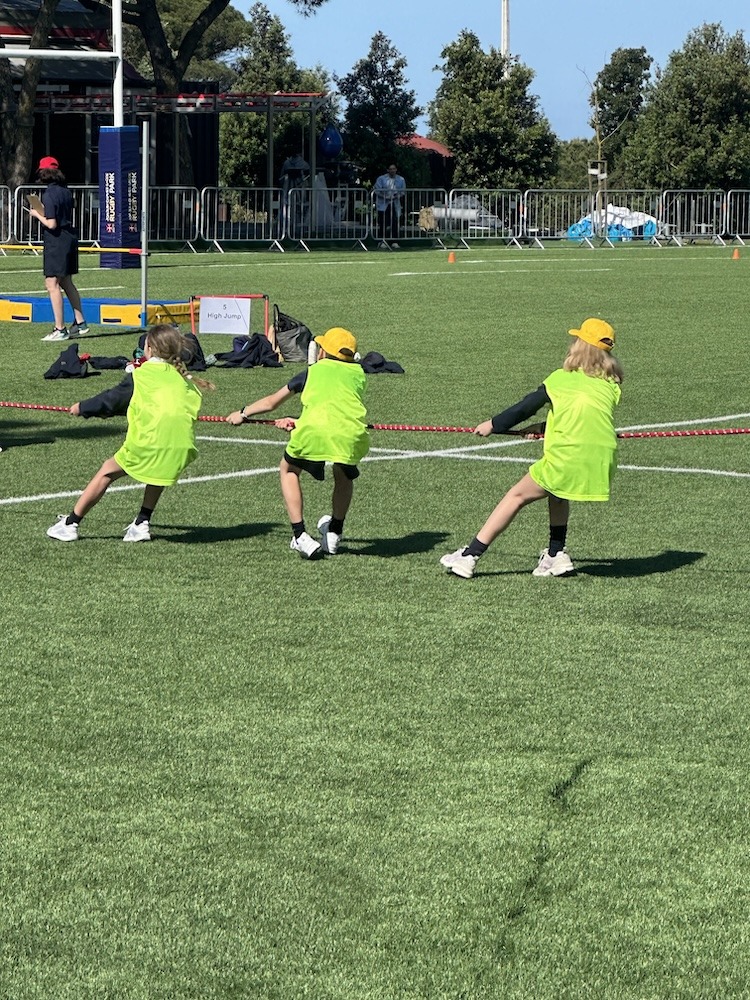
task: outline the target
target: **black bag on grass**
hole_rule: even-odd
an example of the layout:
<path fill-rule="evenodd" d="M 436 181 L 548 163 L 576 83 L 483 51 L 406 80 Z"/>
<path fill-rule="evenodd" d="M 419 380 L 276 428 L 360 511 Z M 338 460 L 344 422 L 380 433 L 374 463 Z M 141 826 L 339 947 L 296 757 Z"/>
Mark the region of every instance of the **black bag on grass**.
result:
<path fill-rule="evenodd" d="M 273 326 L 277 348 L 286 362 L 306 362 L 308 355 L 308 347 L 313 338 L 312 333 L 306 325 L 279 310 L 278 306 L 274 304 L 273 319 Z"/>
<path fill-rule="evenodd" d="M 63 350 L 58 358 L 44 375 L 44 379 L 77 378 L 88 377 L 88 354 L 81 359 L 78 354 L 78 344 L 73 343 Z"/>

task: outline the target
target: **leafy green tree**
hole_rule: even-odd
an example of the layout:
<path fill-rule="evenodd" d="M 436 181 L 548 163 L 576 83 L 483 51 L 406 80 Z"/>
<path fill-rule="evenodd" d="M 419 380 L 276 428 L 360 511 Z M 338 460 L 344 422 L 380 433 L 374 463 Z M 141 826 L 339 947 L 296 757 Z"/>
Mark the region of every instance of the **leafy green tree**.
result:
<path fill-rule="evenodd" d="M 645 105 L 629 143 L 622 153 L 622 163 L 632 186 L 652 186 L 676 188 L 750 188 L 750 49 L 741 32 L 729 36 L 719 24 L 706 24 L 689 34 L 682 49 L 671 54 L 667 64 L 647 92 Z"/>
<path fill-rule="evenodd" d="M 0 40 L 0 183 L 13 189 L 27 182 L 32 172 L 32 147 L 35 100 L 41 72 L 41 62 L 37 59 L 29 59 L 25 61 L 19 89 L 15 91 L 9 60 L 1 57 L 4 44 Z M 47 44 L 59 0 L 42 0 L 33 27 L 30 42 L 31 48 L 44 48 Z"/>
<path fill-rule="evenodd" d="M 492 48 L 487 54 L 481 49 L 478 36 L 464 29 L 456 41 L 444 48 L 441 54 L 443 79 L 430 109 L 429 118 L 432 134 L 451 149 L 456 158 L 454 182 L 457 186 L 484 188 L 523 188 L 540 186 L 554 174 L 556 166 L 557 140 L 546 118 L 539 110 L 538 98 L 528 93 L 534 75 L 532 70 L 516 62 L 507 65 L 500 51 Z"/>
<path fill-rule="evenodd" d="M 617 186 L 619 179 L 618 163 L 622 151 L 627 145 L 634 132 L 643 106 L 646 87 L 649 80 L 652 60 L 644 47 L 615 49 L 609 61 L 597 75 L 591 90 L 589 102 L 593 110 L 590 123 L 595 132 L 596 154 L 592 159 L 607 159 L 610 187 Z"/>
<path fill-rule="evenodd" d="M 557 172 L 550 182 L 551 188 L 560 189 L 589 190 L 589 177 L 588 172 L 589 162 L 598 158 L 597 142 L 593 139 L 576 138 L 568 141 L 561 142 L 558 148 L 558 161 Z"/>
<path fill-rule="evenodd" d="M 398 162 L 401 173 L 408 177 L 411 186 L 420 186 L 424 162 L 412 151 L 399 144 L 398 140 L 413 134 L 421 109 L 415 102 L 415 91 L 407 89 L 406 60 L 382 32 L 377 32 L 372 38 L 368 54 L 354 65 L 351 71 L 343 77 L 333 76 L 346 105 L 344 116 L 344 127 L 347 155 L 360 165 L 365 176 L 373 180 L 382 173 L 390 162 Z"/>
<path fill-rule="evenodd" d="M 250 19 L 237 57 L 233 64 L 236 88 L 247 93 L 266 93 L 283 92 L 314 93 L 327 91 L 331 85 L 326 71 L 319 67 L 311 70 L 299 68 L 294 59 L 288 36 L 279 18 L 271 14 L 263 3 L 258 2 L 250 9 Z M 220 123 L 220 177 L 223 184 L 230 186 L 265 186 L 268 177 L 267 162 L 268 145 L 266 116 L 247 114 L 235 115 L 223 114 Z M 274 118 L 273 129 L 275 163 L 272 172 L 274 183 L 278 178 L 281 165 L 287 157 L 298 154 L 307 159 L 310 154 L 305 145 L 305 137 L 309 130 L 309 116 L 301 113 L 286 112 Z"/>

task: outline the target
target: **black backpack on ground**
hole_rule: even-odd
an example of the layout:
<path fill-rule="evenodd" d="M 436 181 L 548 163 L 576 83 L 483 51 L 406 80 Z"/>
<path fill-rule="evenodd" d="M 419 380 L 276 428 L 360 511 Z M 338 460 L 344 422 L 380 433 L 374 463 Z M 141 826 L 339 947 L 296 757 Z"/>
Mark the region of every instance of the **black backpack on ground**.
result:
<path fill-rule="evenodd" d="M 87 377 L 89 373 L 87 360 L 89 356 L 80 359 L 78 352 L 78 344 L 72 343 L 62 351 L 59 357 L 52 365 L 44 375 L 44 379 L 77 378 Z"/>
<path fill-rule="evenodd" d="M 284 360 L 288 362 L 307 362 L 308 348 L 313 336 L 309 328 L 304 324 L 279 310 L 278 306 L 274 304 L 273 317 L 273 328 L 276 341 L 276 345 Z"/>

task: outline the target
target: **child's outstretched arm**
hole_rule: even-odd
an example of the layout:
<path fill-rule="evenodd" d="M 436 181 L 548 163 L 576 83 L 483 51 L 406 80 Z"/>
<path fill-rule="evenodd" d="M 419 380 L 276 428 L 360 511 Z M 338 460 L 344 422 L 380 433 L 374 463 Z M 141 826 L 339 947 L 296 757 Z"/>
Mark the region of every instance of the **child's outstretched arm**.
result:
<path fill-rule="evenodd" d="M 474 433 L 484 437 L 493 433 L 498 434 L 504 433 L 517 424 L 535 413 L 551 401 L 543 384 L 538 389 L 528 394 L 520 401 L 494 417 L 481 423 L 475 428 Z"/>
<path fill-rule="evenodd" d="M 225 418 L 227 422 L 237 426 L 253 416 L 272 411 L 274 410 L 293 394 L 291 390 L 286 385 L 274 393 L 266 396 L 250 404 L 239 410 L 232 412 Z"/>

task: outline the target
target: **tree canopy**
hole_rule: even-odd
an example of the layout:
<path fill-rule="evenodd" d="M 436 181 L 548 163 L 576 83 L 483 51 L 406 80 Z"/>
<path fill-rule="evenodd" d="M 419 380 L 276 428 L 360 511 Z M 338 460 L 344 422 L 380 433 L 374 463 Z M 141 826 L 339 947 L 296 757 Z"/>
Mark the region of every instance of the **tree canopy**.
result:
<path fill-rule="evenodd" d="M 331 84 L 323 68 L 301 69 L 295 62 L 288 35 L 280 19 L 271 13 L 263 3 L 256 2 L 250 10 L 242 41 L 232 65 L 237 89 L 251 93 L 297 92 L 302 93 L 326 92 Z M 265 186 L 267 179 L 267 124 L 264 116 L 245 114 L 241 115 L 223 115 L 221 121 L 221 182 L 229 186 Z M 286 112 L 274 120 L 274 150 L 276 161 L 272 174 L 275 181 L 278 177 L 278 168 L 283 160 L 296 153 L 309 158 L 309 150 L 305 150 L 305 133 L 309 123 L 308 115 Z"/>
<path fill-rule="evenodd" d="M 361 165 L 365 175 L 374 180 L 391 161 L 398 160 L 402 165 L 411 155 L 398 141 L 414 133 L 417 119 L 422 109 L 416 104 L 415 91 L 407 89 L 406 60 L 382 32 L 378 32 L 373 36 L 367 55 L 355 63 L 351 71 L 342 77 L 333 77 L 346 104 L 344 121 L 347 155 Z M 416 162 L 403 170 L 411 174 L 410 183 L 415 186 Z"/>
<path fill-rule="evenodd" d="M 589 123 L 594 130 L 597 147 L 595 159 L 607 159 L 610 185 L 618 183 L 618 164 L 622 151 L 628 144 L 635 131 L 642 109 L 652 61 L 645 48 L 619 48 L 614 51 L 609 61 L 596 76 L 589 99 L 593 112 Z"/>
<path fill-rule="evenodd" d="M 508 64 L 499 50 L 483 51 L 475 33 L 463 30 L 455 42 L 445 47 L 441 53 L 443 78 L 430 109 L 429 119 L 433 136 L 450 148 L 456 159 L 454 180 L 456 185 L 481 188 L 522 188 L 539 186 L 555 173 L 557 140 L 546 118 L 539 110 L 538 98 L 528 92 L 534 76 L 533 71 L 517 62 Z"/>
<path fill-rule="evenodd" d="M 706 24 L 689 34 L 682 49 L 672 53 L 666 66 L 647 90 L 645 104 L 632 137 L 622 153 L 622 161 L 632 185 L 683 188 L 750 188 L 750 49 L 741 32 L 729 36 L 719 24 Z"/>

